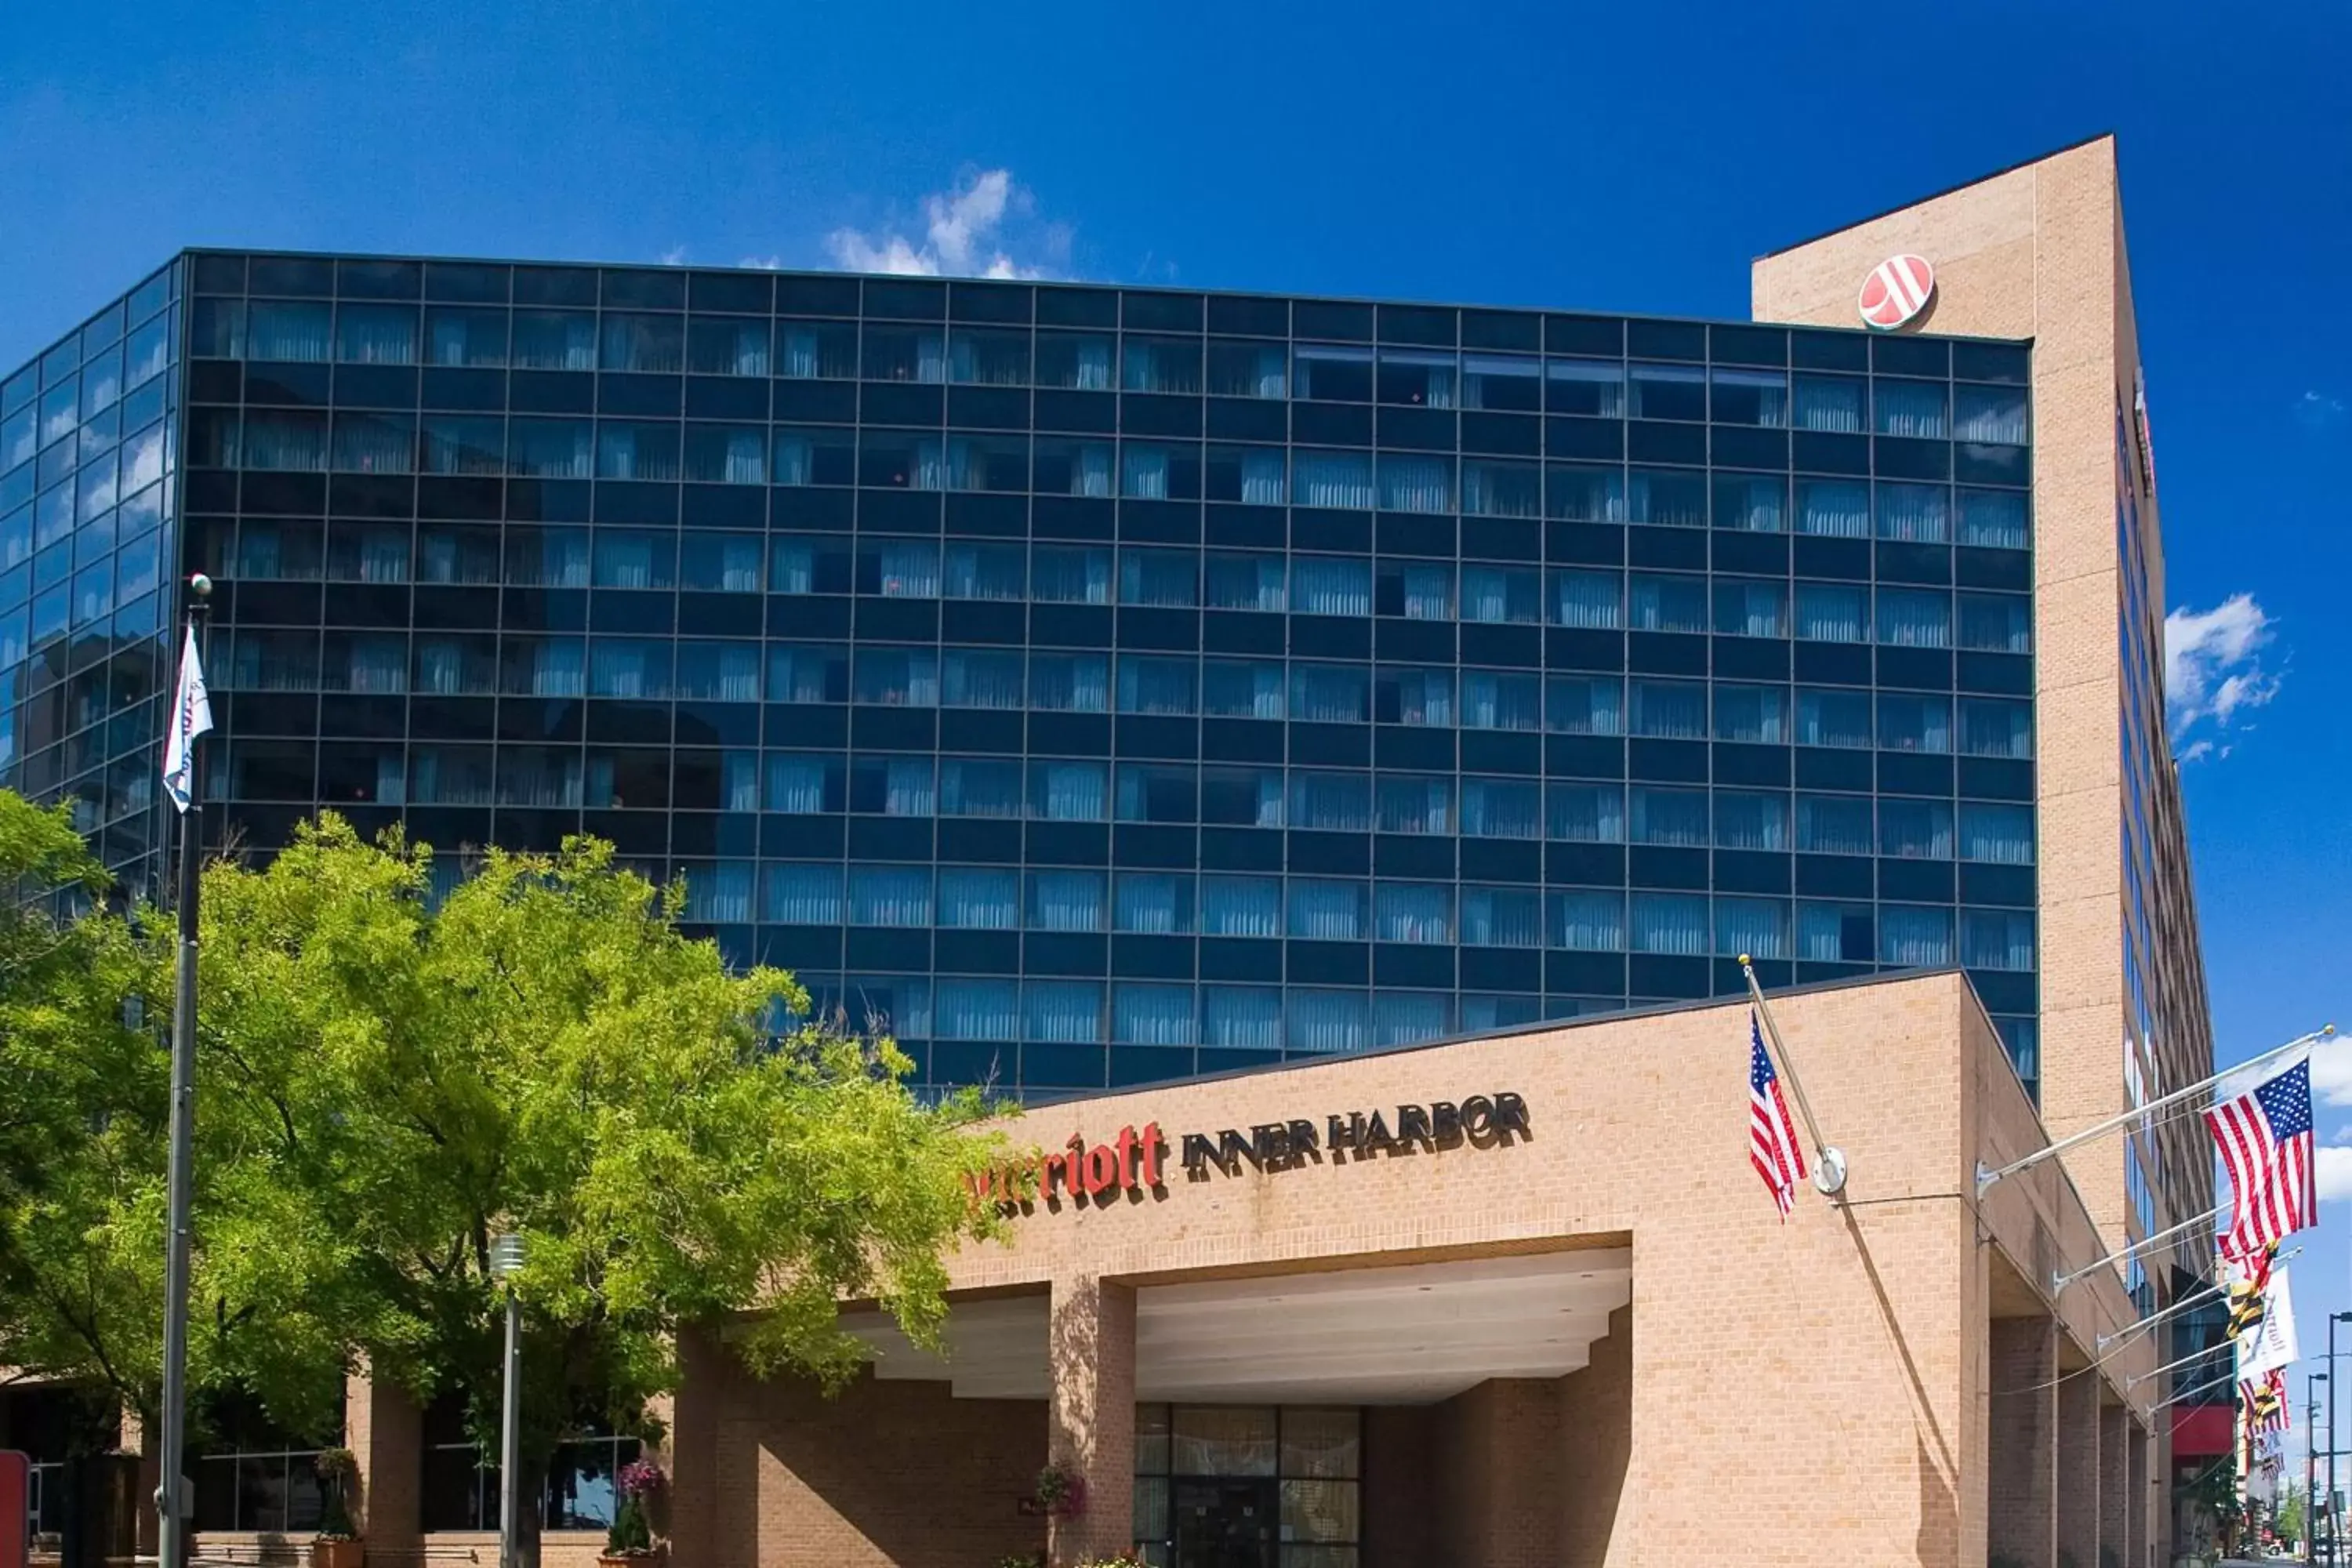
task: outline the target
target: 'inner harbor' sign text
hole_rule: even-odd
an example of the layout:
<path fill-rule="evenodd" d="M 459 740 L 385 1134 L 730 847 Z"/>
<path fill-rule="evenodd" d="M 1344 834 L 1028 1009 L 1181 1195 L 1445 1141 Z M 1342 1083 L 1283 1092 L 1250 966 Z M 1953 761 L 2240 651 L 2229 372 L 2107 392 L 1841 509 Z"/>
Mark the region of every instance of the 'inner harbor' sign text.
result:
<path fill-rule="evenodd" d="M 1172 1144 L 1157 1121 L 1122 1127 L 1107 1142 L 1093 1143 L 1076 1131 L 1060 1151 L 1028 1152 L 968 1179 L 971 1198 L 1008 1212 L 1022 1212 L 1040 1202 L 1056 1209 L 1066 1200 L 1105 1204 L 1118 1196 L 1165 1196 L 1170 1172 L 1166 1157 L 1172 1146 L 1186 1181 L 1202 1182 L 1252 1171 L 1271 1173 L 1327 1163 L 1336 1167 L 1375 1158 L 1392 1158 L 1458 1149 L 1507 1147 L 1531 1135 L 1527 1101 L 1517 1093 L 1504 1091 L 1448 1101 L 1328 1113 L 1322 1120 L 1293 1119 L 1181 1135 Z"/>

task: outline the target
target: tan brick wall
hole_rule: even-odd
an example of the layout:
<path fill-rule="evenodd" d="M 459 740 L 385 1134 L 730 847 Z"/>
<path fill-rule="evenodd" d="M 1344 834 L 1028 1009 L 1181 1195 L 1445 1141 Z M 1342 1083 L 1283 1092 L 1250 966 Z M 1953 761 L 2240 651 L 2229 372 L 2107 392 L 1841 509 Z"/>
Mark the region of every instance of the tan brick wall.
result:
<path fill-rule="evenodd" d="M 1612 1541 L 1637 1546 L 1640 1500 L 1628 1494 L 1626 1483 L 1632 1453 L 1633 1343 L 1634 1330 L 1630 1307 L 1612 1315 L 1610 1336 L 1593 1346 L 1588 1368 L 1561 1380 L 1562 1478 L 1559 1493 L 1560 1515 L 1559 1568 L 1602 1568 L 1609 1561 Z"/>
<path fill-rule="evenodd" d="M 1492 1379 L 1428 1410 L 1441 1454 L 1441 1484 L 1433 1507 L 1451 1550 L 1444 1554 L 1468 1568 L 1550 1568 L 1560 1561 L 1559 1510 L 1549 1505 L 1570 1483 L 1564 1461 L 1562 1380 Z"/>
<path fill-rule="evenodd" d="M 2135 1421 L 2127 1423 L 2126 1463 L 2130 1501 L 2126 1510 L 2127 1546 L 2124 1560 L 2125 1568 L 2153 1568 L 2152 1542 L 2158 1537 L 2165 1510 L 2165 1493 L 2151 1483 L 2150 1460 L 2157 1448 L 2147 1429 Z"/>
<path fill-rule="evenodd" d="M 2138 358 L 2114 140 L 2102 137 L 1908 208 L 1756 260 L 1751 276 L 1753 314 L 1759 320 L 1855 326 L 1854 297 L 1866 272 L 1890 254 L 1916 250 L 1937 267 L 1937 291 L 1920 330 L 2033 340 L 2038 784 L 2041 816 L 2042 1109 L 2054 1137 L 2122 1110 L 2125 1005 L 2121 770 L 2120 572 L 2116 542 L 2115 423 L 2118 405 L 2129 412 Z M 2211 1055 L 2186 875 L 2166 878 L 2158 895 L 2183 906 L 2182 938 L 2154 955 L 2168 994 L 2185 999 L 2158 1072 L 2173 1087 L 2210 1071 Z M 2109 1140 L 2068 1158 L 2083 1194 L 2112 1246 L 2126 1240 L 2128 1206 L 2122 1142 Z M 2147 595 L 2159 617 L 2165 599 L 2155 503 L 2142 508 L 2148 538 Z M 2204 1183 L 2189 1180 L 2158 1212 L 2159 1230 L 2210 1204 Z M 2177 811 L 2156 813 L 2159 858 L 2186 867 Z"/>
<path fill-rule="evenodd" d="M 1991 1552 L 2013 1558 L 2023 1568 L 2053 1568 L 2057 1544 L 2056 1460 L 2058 1406 L 2055 1324 L 2045 1316 L 1994 1320 L 1990 1324 L 1990 1486 L 1989 1546 Z"/>
<path fill-rule="evenodd" d="M 1049 1458 L 1086 1478 L 1087 1508 L 1076 1517 L 1055 1517 L 1048 1540 L 1057 1563 L 1125 1552 L 1133 1542 L 1131 1479 L 1134 1473 L 1136 1303 L 1133 1287 L 1092 1273 L 1061 1276 L 1052 1282 L 1049 1318 L 1049 1356 L 1055 1377 L 1049 1410 Z"/>
<path fill-rule="evenodd" d="M 1483 1568 L 1494 1548 L 1495 1521 L 1486 1479 L 1494 1463 L 1497 1434 L 1494 1408 L 1496 1385 L 1489 1382 L 1423 1411 L 1433 1435 L 1435 1456 L 1428 1503 L 1439 1534 L 1441 1559 Z"/>
<path fill-rule="evenodd" d="M 1455 1542 L 1449 1521 L 1441 1521 L 1433 1496 L 1433 1477 L 1442 1447 L 1428 1412 L 1419 1407 L 1375 1406 L 1363 1411 L 1361 1525 L 1361 1568 L 1414 1568 L 1454 1557 Z"/>
<path fill-rule="evenodd" d="M 394 1384 L 376 1384 L 357 1373 L 347 1381 L 345 1440 L 358 1466 L 358 1503 L 354 1515 L 373 1550 L 386 1553 L 421 1546 L 422 1414 L 412 1396 Z"/>
<path fill-rule="evenodd" d="M 662 1521 L 678 1563 L 711 1563 L 716 1557 L 719 1427 L 727 1410 L 742 1394 L 740 1372 L 730 1352 L 698 1331 L 681 1333 L 678 1343 L 679 1387 L 670 1400 L 670 1432 L 663 1462 L 670 1479 L 665 1500 L 667 1518 Z"/>
<path fill-rule="evenodd" d="M 712 1496 L 713 1540 L 692 1562 L 703 1568 L 755 1568 L 820 1563 L 828 1568 L 991 1568 L 1003 1555 L 1036 1552 L 1046 1545 L 1046 1521 L 1019 1512 L 1046 1459 L 1046 1406 L 1041 1402 L 954 1399 L 944 1384 L 865 1380 L 837 1399 L 790 1379 L 761 1384 L 737 1373 L 719 1389 L 713 1412 L 717 1475 Z"/>
<path fill-rule="evenodd" d="M 2126 1563 L 2129 1542 L 2128 1515 L 2136 1496 L 2130 1488 L 2128 1440 L 2129 1416 L 2120 1406 L 2109 1405 L 2100 1411 L 2098 1535 L 2102 1563 L 2111 1558 L 2117 1564 Z"/>
<path fill-rule="evenodd" d="M 1129 1285 L 1580 1245 L 1633 1245 L 1633 1297 L 1587 1370 L 1557 1383 L 1491 1383 L 1419 1413 L 1421 1433 L 1376 1416 L 1367 1466 L 1421 1449 L 1426 1501 L 1393 1498 L 1369 1511 L 1374 1521 L 1419 1509 L 1406 1541 L 1467 1567 L 1702 1561 L 1979 1563 L 1986 1547 L 1987 1256 L 2014 1257 L 2021 1279 L 2097 1256 L 2092 1221 L 2056 1165 L 1996 1187 L 1979 1213 L 1969 1177 L 1976 1163 L 2041 1144 L 2042 1134 L 1965 982 L 1948 973 L 1791 994 L 1775 1011 L 1825 1131 L 1851 1157 L 1850 1204 L 1833 1207 L 1809 1192 L 1781 1225 L 1746 1163 L 1746 1009 L 1733 1005 L 1546 1030 L 1117 1096 L 1041 1110 L 1015 1127 L 1020 1140 L 1051 1148 L 1157 1121 L 1165 1135 L 1511 1090 L 1527 1097 L 1533 1137 L 1511 1148 L 1454 1149 L 1190 1181 L 1174 1163 L 1165 1189 L 1094 1205 L 1057 1199 L 1013 1220 L 1007 1241 L 965 1249 L 950 1266 L 957 1289 L 1046 1287 L 1066 1297 L 1076 1329 L 1054 1359 L 1063 1414 L 1006 1409 L 996 1426 L 1027 1446 L 1000 1483 L 1017 1491 L 1047 1438 L 1093 1423 L 1089 1443 L 1056 1436 L 1057 1452 L 1101 1468 L 1089 1483 L 1104 1539 L 1124 1529 L 1130 1454 L 1108 1418 L 1117 1370 L 1088 1393 L 1099 1347 L 1125 1331 L 1086 1282 Z M 897 1384 L 859 1388 L 838 1418 L 784 1395 L 720 1395 L 714 1563 L 797 1560 L 815 1548 L 856 1563 L 979 1561 L 977 1536 L 949 1549 L 878 1509 L 873 1460 L 817 1468 L 784 1426 L 842 1420 L 887 1450 L 877 1468 L 942 1531 L 991 1500 L 956 1468 L 909 1489 L 919 1454 L 971 1440 L 942 1387 L 925 1404 Z M 2111 1277 L 2078 1284 L 2058 1303 L 2065 1333 L 2078 1345 L 2126 1321 L 2129 1307 Z M 1805 1412 L 1804 1441 L 1759 1440 L 1758 1407 Z"/>
<path fill-rule="evenodd" d="M 2092 1376 L 2074 1376 L 2058 1384 L 2057 1473 L 2057 1541 L 2061 1568 L 2097 1568 L 2102 1508 L 2100 1490 L 2102 1475 L 2100 1387 Z"/>

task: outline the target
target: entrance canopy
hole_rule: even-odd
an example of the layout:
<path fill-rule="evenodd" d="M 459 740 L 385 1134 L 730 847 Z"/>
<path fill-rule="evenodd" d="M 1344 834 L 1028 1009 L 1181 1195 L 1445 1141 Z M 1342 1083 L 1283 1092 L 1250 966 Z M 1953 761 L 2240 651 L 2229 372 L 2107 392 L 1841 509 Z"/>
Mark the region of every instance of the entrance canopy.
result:
<path fill-rule="evenodd" d="M 1607 1338 L 1609 1315 L 1630 1300 L 1630 1248 L 1561 1251 L 1460 1261 L 1232 1279 L 1139 1288 L 1136 1293 L 1136 1395 L 1139 1401 L 1405 1405 L 1442 1401 L 1491 1378 L 1556 1378 L 1586 1366 L 1591 1344 Z M 1047 1299 L 1034 1294 L 960 1300 L 950 1305 L 944 1357 L 918 1349 L 880 1311 L 846 1314 L 843 1325 L 869 1346 L 878 1380 L 948 1381 L 956 1397 L 1045 1400 L 1050 1393 Z"/>

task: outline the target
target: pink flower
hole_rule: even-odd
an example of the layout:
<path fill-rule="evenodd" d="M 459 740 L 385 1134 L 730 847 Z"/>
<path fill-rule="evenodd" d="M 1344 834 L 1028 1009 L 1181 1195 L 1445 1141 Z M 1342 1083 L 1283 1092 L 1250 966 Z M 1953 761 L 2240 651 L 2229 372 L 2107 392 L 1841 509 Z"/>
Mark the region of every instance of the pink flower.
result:
<path fill-rule="evenodd" d="M 639 1458 L 622 1468 L 616 1479 L 617 1489 L 624 1497 L 642 1500 L 659 1490 L 667 1479 L 659 1467 L 648 1460 Z"/>

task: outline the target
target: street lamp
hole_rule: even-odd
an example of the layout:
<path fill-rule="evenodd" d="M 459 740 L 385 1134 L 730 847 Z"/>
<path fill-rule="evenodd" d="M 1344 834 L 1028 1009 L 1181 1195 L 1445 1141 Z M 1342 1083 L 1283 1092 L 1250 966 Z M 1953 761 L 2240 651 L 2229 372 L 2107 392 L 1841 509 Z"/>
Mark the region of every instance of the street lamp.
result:
<path fill-rule="evenodd" d="M 2316 1563 L 2317 1500 L 2315 1492 L 2318 1405 L 2316 1384 L 2330 1381 L 2326 1373 L 2315 1373 L 2306 1374 L 2306 1479 L 2304 1530 L 2306 1568 Z"/>
<path fill-rule="evenodd" d="M 493 1239 L 488 1258 L 492 1276 L 504 1287 L 505 1316 L 500 1458 L 499 1568 L 521 1568 L 519 1552 L 521 1494 L 520 1464 L 520 1310 L 513 1281 L 525 1264 L 525 1242 L 521 1235 L 507 1233 Z"/>
<path fill-rule="evenodd" d="M 2332 1514 L 2336 1490 L 2335 1487 L 2337 1450 L 2335 1441 L 2336 1424 L 2336 1400 L 2333 1377 L 2336 1354 L 2336 1328 L 2338 1321 L 2352 1322 L 2352 1310 L 2330 1313 L 2327 1319 L 2328 1339 L 2327 1363 L 2330 1389 L 2328 1403 L 2327 1493 L 2331 1510 L 2331 1527 L 2328 1562 L 2333 1565 L 2338 1561 L 2339 1535 Z"/>

